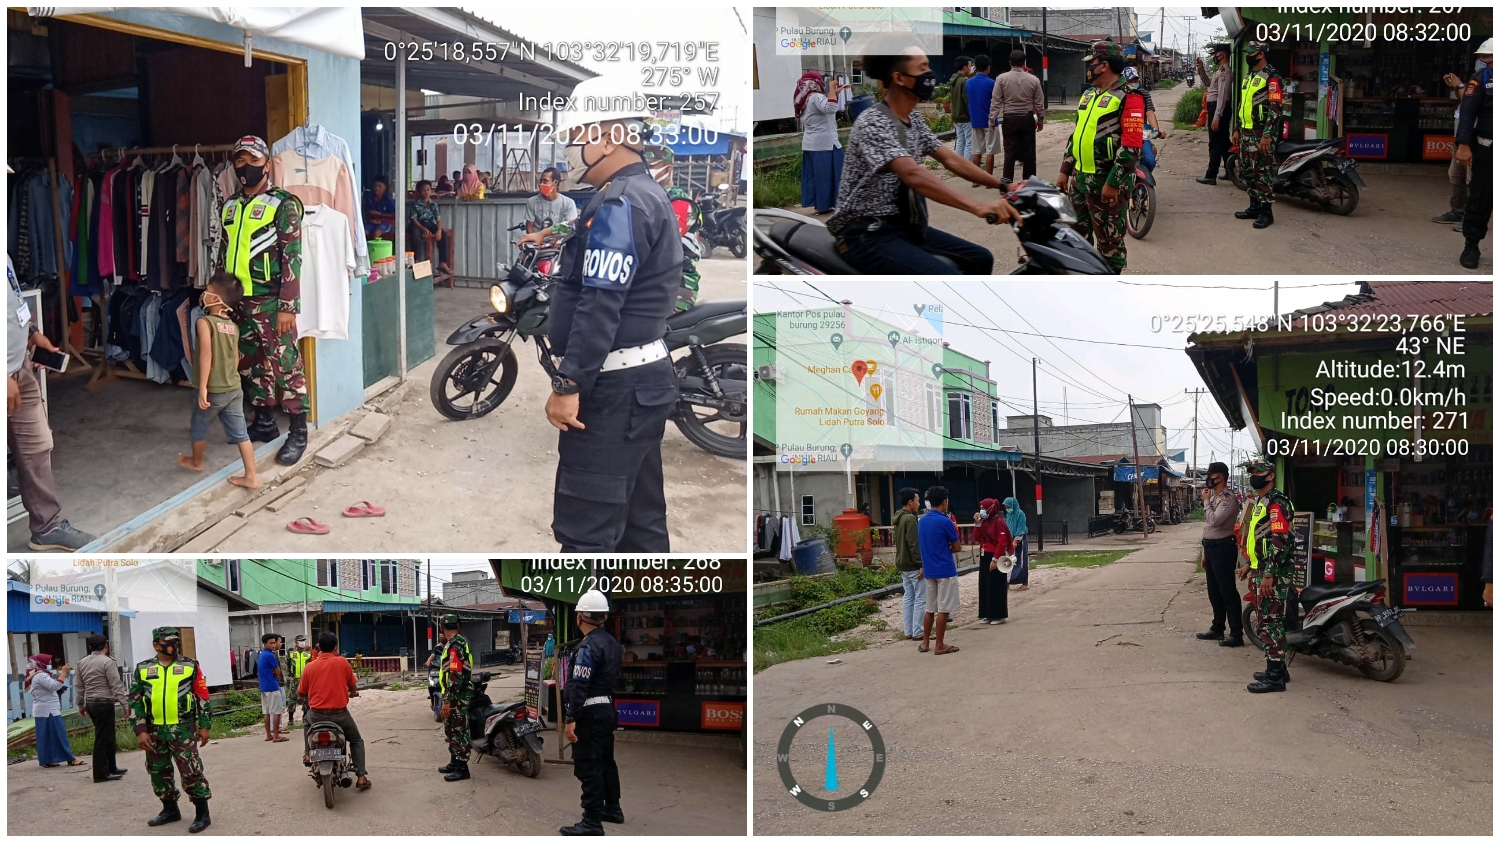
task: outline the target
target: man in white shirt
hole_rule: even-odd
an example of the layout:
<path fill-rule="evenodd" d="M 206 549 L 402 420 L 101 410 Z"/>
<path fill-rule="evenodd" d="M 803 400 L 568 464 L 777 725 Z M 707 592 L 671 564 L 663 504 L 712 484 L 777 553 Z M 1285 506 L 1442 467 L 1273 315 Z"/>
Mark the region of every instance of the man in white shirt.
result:
<path fill-rule="evenodd" d="M 549 167 L 542 171 L 539 182 L 539 194 L 528 199 L 527 204 L 527 234 L 532 233 L 555 225 L 570 224 L 578 218 L 578 210 L 573 200 L 560 193 L 560 177 L 556 168 Z"/>

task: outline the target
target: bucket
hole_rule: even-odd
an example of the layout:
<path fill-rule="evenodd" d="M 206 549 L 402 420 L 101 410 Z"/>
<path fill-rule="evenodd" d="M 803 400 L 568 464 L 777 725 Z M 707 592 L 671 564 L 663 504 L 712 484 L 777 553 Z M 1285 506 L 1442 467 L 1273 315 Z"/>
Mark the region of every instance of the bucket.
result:
<path fill-rule="evenodd" d="M 392 256 L 394 246 L 393 241 L 380 239 L 368 240 L 368 246 L 369 258 L 372 263 Z"/>
<path fill-rule="evenodd" d="M 810 538 L 797 543 L 792 549 L 793 565 L 796 573 L 805 576 L 836 571 L 836 566 L 824 539 L 820 538 Z"/>
<path fill-rule="evenodd" d="M 876 105 L 876 97 L 872 94 L 861 94 L 851 99 L 848 107 L 851 123 L 860 116 L 867 109 Z"/>

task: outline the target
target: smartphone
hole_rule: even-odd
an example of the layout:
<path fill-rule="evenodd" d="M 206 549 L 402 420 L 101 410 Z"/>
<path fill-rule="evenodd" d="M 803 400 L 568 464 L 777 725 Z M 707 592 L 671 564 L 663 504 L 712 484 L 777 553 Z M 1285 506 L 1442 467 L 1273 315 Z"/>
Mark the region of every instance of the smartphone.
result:
<path fill-rule="evenodd" d="M 32 354 L 32 361 L 42 367 L 60 373 L 65 373 L 69 362 L 68 356 L 60 352 L 53 352 L 38 348 L 34 348 Z"/>

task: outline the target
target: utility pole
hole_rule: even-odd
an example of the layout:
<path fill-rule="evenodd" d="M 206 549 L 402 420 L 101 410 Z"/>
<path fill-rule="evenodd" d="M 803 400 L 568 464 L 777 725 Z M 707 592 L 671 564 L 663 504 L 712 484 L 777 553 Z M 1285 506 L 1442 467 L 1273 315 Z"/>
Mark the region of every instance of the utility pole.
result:
<path fill-rule="evenodd" d="M 1035 481 L 1035 497 L 1038 520 L 1038 552 L 1044 550 L 1044 536 L 1045 530 L 1043 514 L 1042 457 L 1040 452 L 1039 435 L 1039 414 L 1037 396 L 1037 377 L 1036 372 L 1037 358 L 1033 358 L 1033 425 L 1035 458 L 1036 462 Z"/>
<path fill-rule="evenodd" d="M 1273 322 L 1279 318 L 1279 280 L 1273 278 Z"/>
<path fill-rule="evenodd" d="M 1193 395 L 1194 405 L 1194 414 L 1193 421 L 1194 425 L 1193 448 L 1193 466 L 1192 475 L 1195 483 L 1196 481 L 1196 472 L 1198 465 L 1198 449 L 1197 451 L 1199 421 L 1198 412 L 1198 397 L 1207 391 L 1204 389 L 1201 388 L 1193 390 L 1184 389 L 1185 393 Z"/>
<path fill-rule="evenodd" d="M 1136 435 L 1133 396 L 1127 395 L 1130 419 L 1132 444 L 1134 455 L 1134 462 L 1136 495 L 1143 538 L 1149 538 L 1147 526 L 1147 514 L 1145 510 L 1143 483 L 1143 469 L 1140 464 L 1138 442 Z"/>
<path fill-rule="evenodd" d="M 1121 7 L 1116 7 L 1117 27 L 1117 37 L 1120 43 L 1124 43 L 1123 28 L 1123 23 L 1121 15 Z"/>
<path fill-rule="evenodd" d="M 1047 10 L 1044 5 L 1042 8 L 1042 80 L 1044 92 L 1044 107 L 1045 105 L 1046 93 L 1045 88 L 1048 80 L 1049 60 L 1047 29 Z"/>

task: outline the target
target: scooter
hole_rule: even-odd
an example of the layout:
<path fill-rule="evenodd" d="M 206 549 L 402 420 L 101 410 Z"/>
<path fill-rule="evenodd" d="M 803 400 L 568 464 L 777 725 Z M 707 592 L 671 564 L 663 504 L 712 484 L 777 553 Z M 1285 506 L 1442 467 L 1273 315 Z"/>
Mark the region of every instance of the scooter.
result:
<path fill-rule="evenodd" d="M 457 422 L 482 417 L 499 407 L 513 391 L 519 367 L 511 344 L 518 338 L 536 343 L 538 361 L 550 378 L 558 374 L 547 338 L 551 295 L 559 270 L 560 249 L 556 246 L 540 247 L 530 243 L 520 246 L 520 258 L 490 290 L 492 312 L 472 319 L 450 334 L 446 344 L 456 347 L 436 367 L 430 386 L 431 403 L 444 416 Z M 747 451 L 748 405 L 748 347 L 720 341 L 745 333 L 749 316 L 745 300 L 706 301 L 667 317 L 665 343 L 670 353 L 686 349 L 690 353 L 674 359 L 680 397 L 671 418 L 683 435 L 697 446 L 718 456 L 745 460 Z"/>
<path fill-rule="evenodd" d="M 1011 274 L 1065 275 L 1114 275 L 1114 271 L 1091 244 L 1071 227 L 1077 220 L 1070 200 L 1061 190 L 1037 176 L 1015 183 L 1006 198 L 1022 218 L 1011 224 L 1021 244 L 1017 267 Z M 821 222 L 795 213 L 777 210 L 757 210 L 754 219 L 755 252 L 760 259 L 756 274 L 815 275 L 862 275 L 838 255 L 835 238 Z M 953 262 L 939 255 L 938 260 L 953 266 Z M 987 221 L 996 225 L 998 218 L 991 214 Z"/>
<path fill-rule="evenodd" d="M 1384 579 L 1367 582 L 1308 585 L 1297 594 L 1296 603 L 1305 613 L 1299 623 L 1292 612 L 1286 635 L 1287 654 L 1306 654 L 1356 667 L 1366 678 L 1386 682 L 1394 681 L 1403 673 L 1408 651 L 1416 646 L 1400 622 L 1402 610 L 1385 604 L 1386 592 Z M 1243 630 L 1264 650 L 1265 646 L 1260 640 L 1260 596 L 1252 580 L 1245 596 L 1247 604 L 1243 611 Z"/>
<path fill-rule="evenodd" d="M 1326 139 L 1309 141 L 1281 140 L 1276 147 L 1276 157 L 1280 163 L 1272 184 L 1273 193 L 1306 200 L 1335 215 L 1350 215 L 1358 206 L 1361 190 L 1368 188 L 1357 170 L 1356 162 L 1346 157 L 1343 139 Z M 1224 165 L 1236 187 L 1245 190 L 1246 184 L 1238 166 L 1238 144 L 1230 147 L 1231 155 Z"/>
<path fill-rule="evenodd" d="M 309 775 L 323 792 L 325 807 L 331 810 L 334 806 L 335 787 L 349 788 L 353 783 L 346 739 L 341 727 L 327 721 L 310 724 L 304 731 L 304 738 L 306 757 L 303 763 L 309 767 Z"/>
<path fill-rule="evenodd" d="M 529 718 L 524 701 L 495 705 L 485 691 L 492 674 L 482 671 L 474 677 L 474 695 L 468 711 L 468 721 L 471 750 L 480 755 L 488 755 L 504 763 L 513 765 L 524 775 L 531 778 L 538 777 L 542 766 L 541 755 L 543 744 L 540 720 Z"/>
<path fill-rule="evenodd" d="M 1115 534 L 1123 534 L 1129 532 L 1139 532 L 1142 528 L 1140 517 L 1135 511 L 1128 509 L 1116 511 L 1113 527 Z M 1155 531 L 1157 524 L 1155 517 L 1148 512 L 1146 519 L 1146 530 L 1148 534 Z"/>
<path fill-rule="evenodd" d="M 436 662 L 428 668 L 428 688 L 430 705 L 435 721 L 441 722 L 440 712 L 442 701 L 439 680 L 439 667 Z"/>
<path fill-rule="evenodd" d="M 736 258 L 744 258 L 746 254 L 746 227 L 745 223 L 746 209 L 742 207 L 723 208 L 720 204 L 720 197 L 727 196 L 729 185 L 721 184 L 718 189 L 718 196 L 710 194 L 700 194 L 697 201 L 704 220 L 700 231 L 704 260 L 710 257 L 715 246 L 726 246 Z"/>
<path fill-rule="evenodd" d="M 1157 155 L 1150 138 L 1156 133 L 1147 126 L 1148 137 L 1143 141 L 1143 147 L 1136 166 L 1136 178 L 1130 194 L 1130 204 L 1126 219 L 1126 231 L 1135 239 L 1143 239 L 1153 226 L 1156 209 L 1156 182 L 1154 176 L 1154 169 L 1157 163 Z"/>

